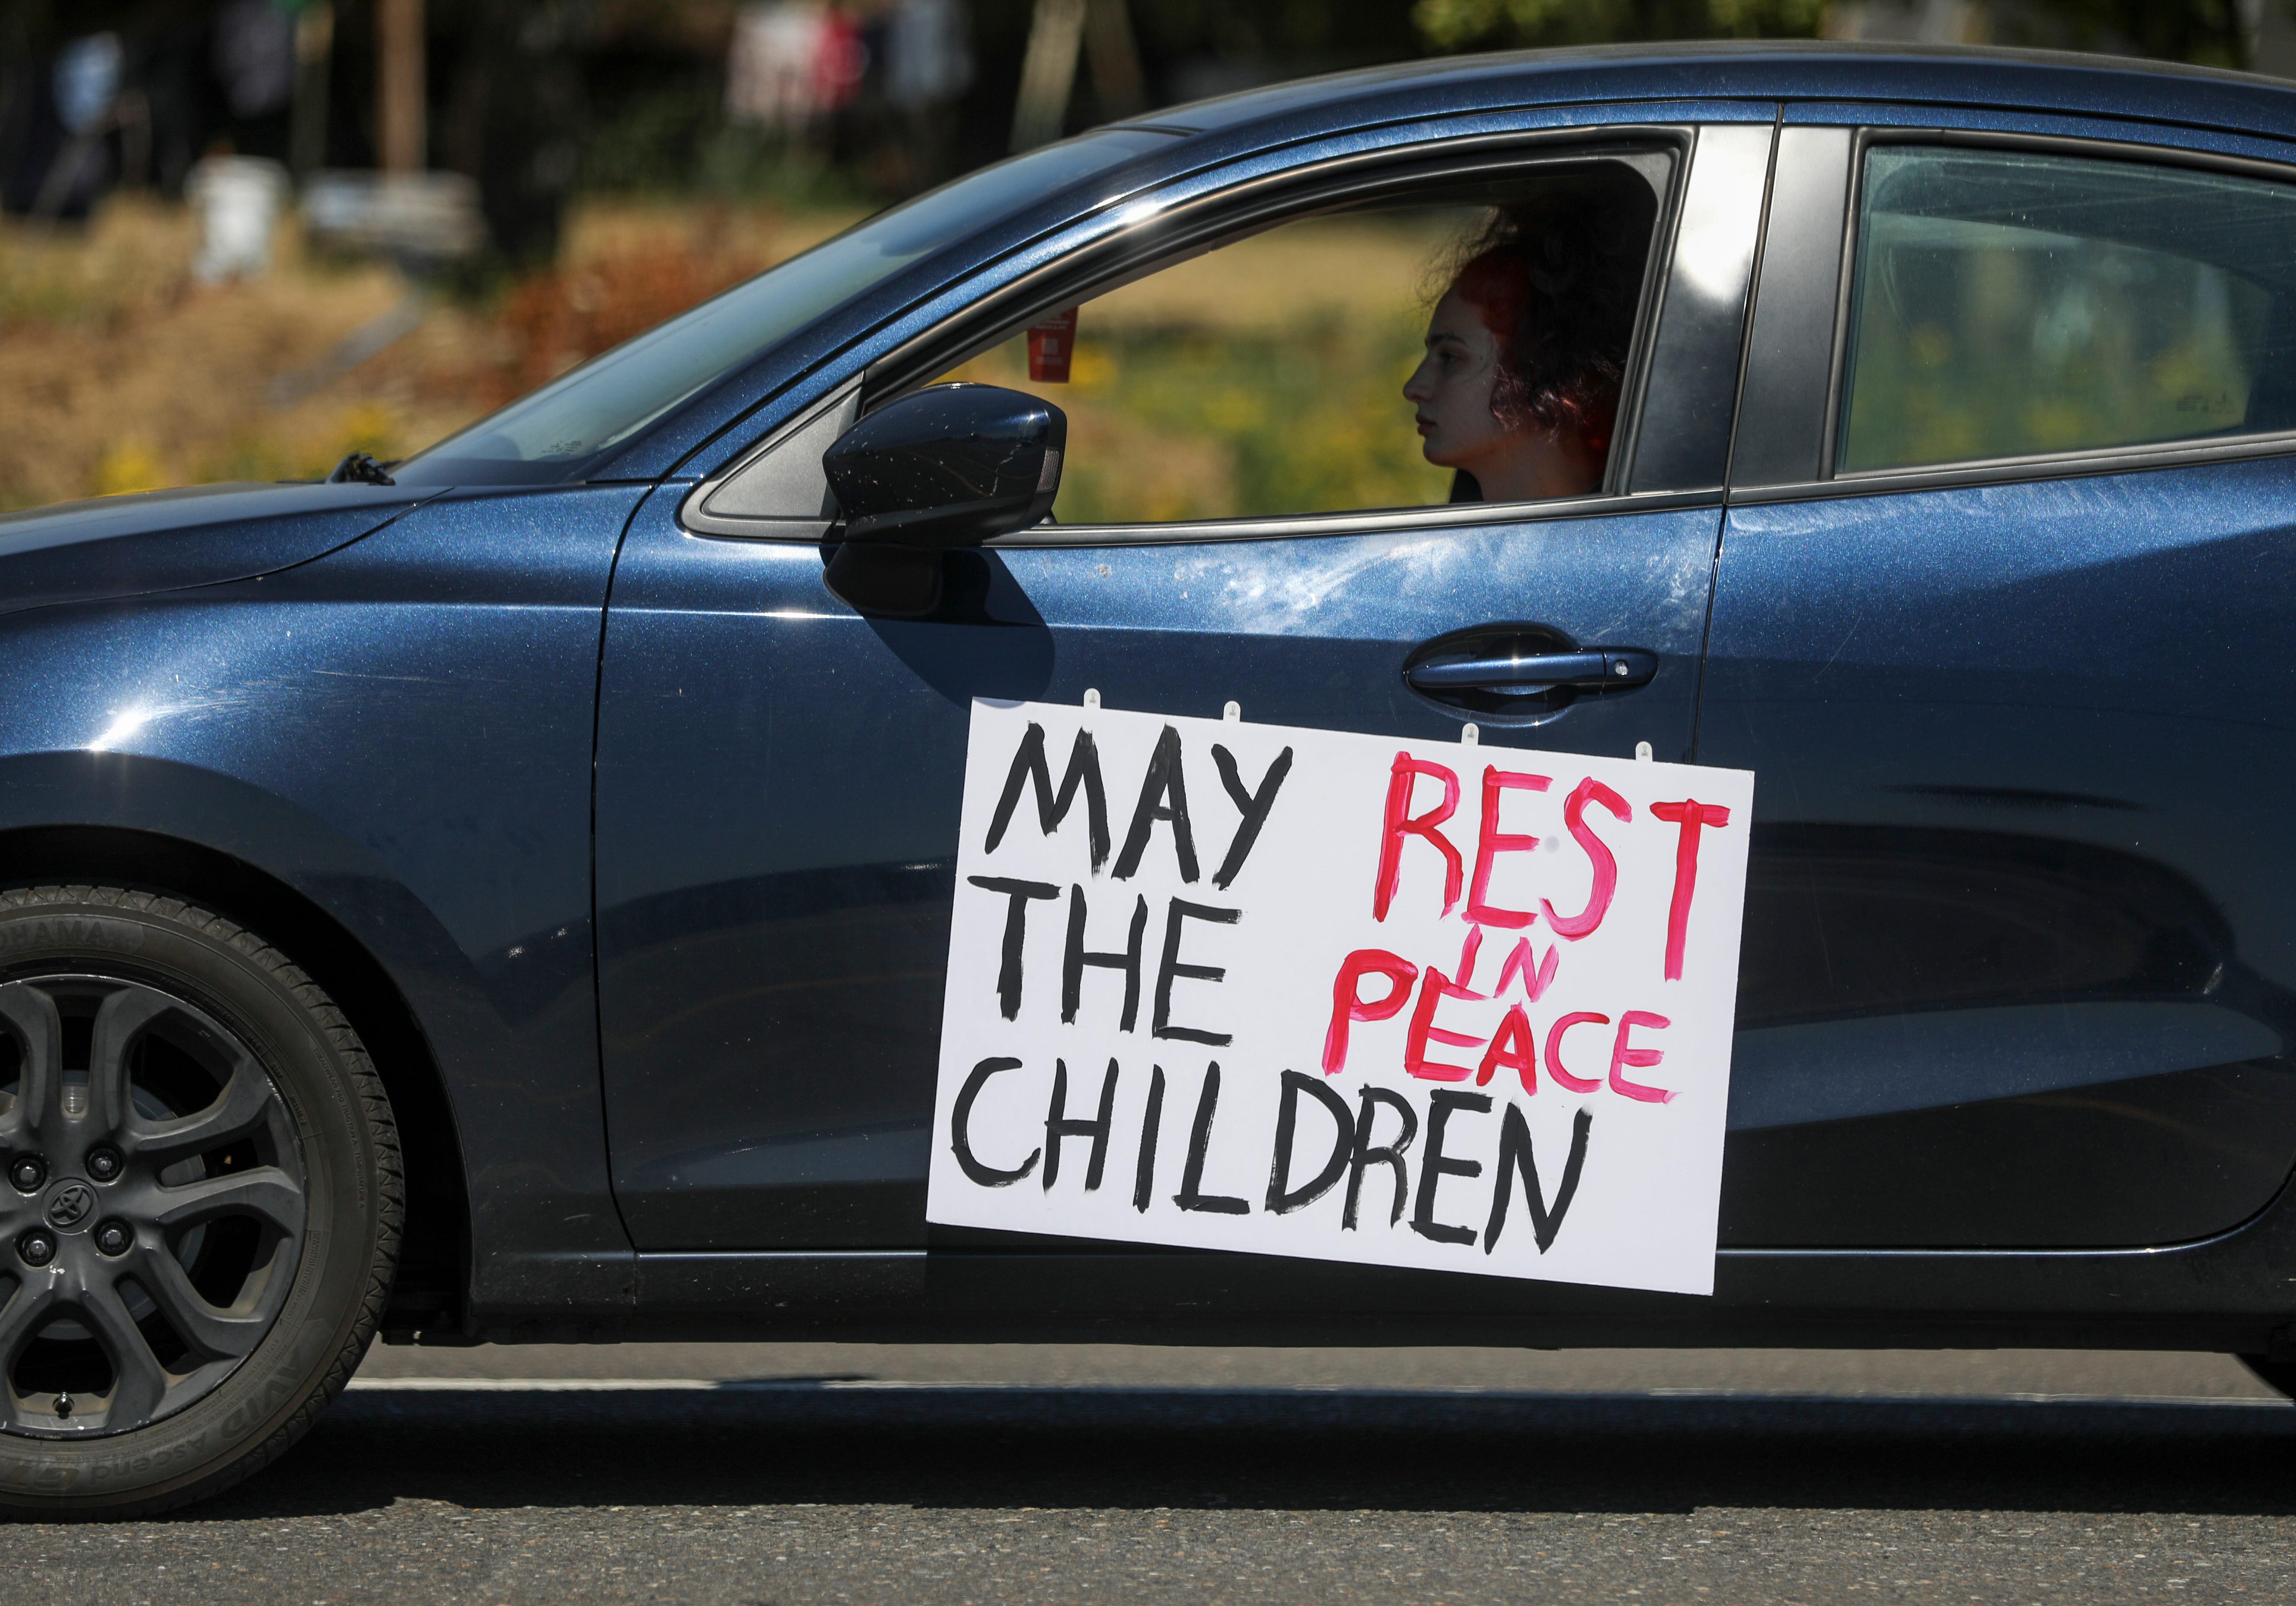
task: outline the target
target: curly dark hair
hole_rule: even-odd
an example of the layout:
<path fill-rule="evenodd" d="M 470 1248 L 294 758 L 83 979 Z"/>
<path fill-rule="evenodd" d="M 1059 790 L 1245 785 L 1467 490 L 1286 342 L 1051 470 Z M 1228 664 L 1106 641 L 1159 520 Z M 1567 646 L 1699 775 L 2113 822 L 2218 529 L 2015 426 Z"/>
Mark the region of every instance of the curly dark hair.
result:
<path fill-rule="evenodd" d="M 1499 356 L 1492 398 L 1493 414 L 1509 428 L 1577 434 L 1597 459 L 1606 454 L 1615 422 L 1655 213 L 1654 197 L 1636 176 L 1618 170 L 1574 176 L 1492 209 L 1483 225 L 1454 249 L 1447 285 L 1475 308 L 1498 340 Z"/>

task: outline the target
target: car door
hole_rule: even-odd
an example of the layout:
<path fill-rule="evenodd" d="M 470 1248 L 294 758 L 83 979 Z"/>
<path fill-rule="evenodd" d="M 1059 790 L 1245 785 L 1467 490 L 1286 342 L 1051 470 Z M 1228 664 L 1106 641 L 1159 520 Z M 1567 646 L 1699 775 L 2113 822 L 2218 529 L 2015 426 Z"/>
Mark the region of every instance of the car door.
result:
<path fill-rule="evenodd" d="M 2296 873 L 2281 800 L 2296 727 L 2296 661 L 2284 650 L 2296 578 L 2296 168 L 2126 143 L 1840 126 L 1783 130 L 1713 611 L 1699 758 L 1759 774 L 1722 1220 L 1726 1244 L 1929 1246 L 2149 1246 L 2230 1228 L 2278 1192 L 2296 1156 L 2296 1083 L 2287 1057 L 2296 957 Z"/>
<path fill-rule="evenodd" d="M 1456 739 L 1473 722 L 1488 742 L 1678 758 L 1688 752 L 1742 325 L 1772 135 L 1767 107 L 1744 125 L 1654 128 L 1530 152 L 1521 163 L 1624 164 L 1650 184 L 1654 225 L 1621 442 L 1599 492 L 1558 504 L 1444 504 L 1366 512 L 1362 490 L 1281 501 L 1310 457 L 1350 486 L 1370 455 L 1417 451 L 1399 389 L 1412 354 L 1376 370 L 1369 424 L 1330 410 L 1331 372 L 1307 365 L 1277 399 L 1301 411 L 1273 468 L 1247 462 L 1253 367 L 1239 306 L 1322 294 L 1264 256 L 1208 309 L 1167 297 L 1167 310 L 1218 323 L 1210 344 L 1170 336 L 1157 383 L 1122 420 L 1088 392 L 1102 286 L 1084 284 L 1073 390 L 1040 392 L 1073 408 L 1061 520 L 949 558 L 944 601 L 922 619 L 864 616 L 824 586 L 821 451 L 863 406 L 965 361 L 969 377 L 1009 378 L 977 331 L 924 335 L 864 375 L 857 370 L 735 468 L 684 498 L 657 495 L 633 522 L 615 577 L 603 660 L 597 804 L 601 1017 L 616 1196 L 642 1250 L 890 1248 L 923 1244 L 927 1141 L 952 897 L 996 895 L 955 885 L 953 864 L 971 700 L 1026 698 L 1217 717 L 1233 702 L 1251 720 Z M 1609 647 L 1644 655 L 1629 687 L 1413 688 L 1407 664 Z M 1309 276 L 1344 285 L 1395 259 L 1374 225 L 1339 219 Z M 1201 481 L 1258 474 L 1249 516 L 1202 516 Z M 1131 263 L 1107 274 L 1151 311 L 1174 281 Z M 1119 913 L 1094 911 L 1085 941 L 1103 954 L 1125 946 Z M 1336 200 L 1308 183 L 1276 223 L 1331 211 Z M 1144 350 L 1170 332 L 1150 318 L 1104 349 Z M 1361 320 L 1332 318 L 1316 338 L 1345 343 Z"/>

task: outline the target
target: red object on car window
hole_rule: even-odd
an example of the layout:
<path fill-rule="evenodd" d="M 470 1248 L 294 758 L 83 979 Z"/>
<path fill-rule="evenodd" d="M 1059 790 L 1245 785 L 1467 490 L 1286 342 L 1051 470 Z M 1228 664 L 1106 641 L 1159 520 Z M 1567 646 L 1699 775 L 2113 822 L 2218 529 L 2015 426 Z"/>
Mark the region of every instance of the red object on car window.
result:
<path fill-rule="evenodd" d="M 1028 329 L 1028 354 L 1029 376 L 1032 381 L 1068 383 L 1078 317 L 1078 308 L 1070 308 L 1050 316 Z"/>

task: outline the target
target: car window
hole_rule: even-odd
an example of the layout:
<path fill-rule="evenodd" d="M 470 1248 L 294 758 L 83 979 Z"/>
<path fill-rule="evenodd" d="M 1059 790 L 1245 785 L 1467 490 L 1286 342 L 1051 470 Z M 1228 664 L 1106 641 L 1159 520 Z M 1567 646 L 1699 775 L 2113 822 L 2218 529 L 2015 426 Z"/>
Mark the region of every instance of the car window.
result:
<path fill-rule="evenodd" d="M 394 471 L 399 480 L 418 483 L 548 483 L 576 478 L 594 459 L 624 443 L 678 405 L 839 304 L 859 295 L 936 250 L 1034 201 L 1169 144 L 1168 135 L 1113 128 L 1016 156 L 897 207 L 615 348 L 417 455 Z"/>
<path fill-rule="evenodd" d="M 1524 501 L 1601 490 L 1634 332 L 1665 160 L 1576 163 L 1480 193 L 1294 219 L 1135 279 L 1045 319 L 941 377 L 1029 389 L 1068 414 L 1069 437 L 1054 518 L 1066 524 L 1167 522 L 1405 507 L 1464 500 Z"/>
<path fill-rule="evenodd" d="M 2296 189 L 2249 176 L 2050 154 L 1880 145 L 1866 152 L 1857 213 L 1848 357 L 1836 469 L 1855 471 L 2209 438 L 2296 427 L 2296 379 L 2286 360 L 2296 346 Z"/>

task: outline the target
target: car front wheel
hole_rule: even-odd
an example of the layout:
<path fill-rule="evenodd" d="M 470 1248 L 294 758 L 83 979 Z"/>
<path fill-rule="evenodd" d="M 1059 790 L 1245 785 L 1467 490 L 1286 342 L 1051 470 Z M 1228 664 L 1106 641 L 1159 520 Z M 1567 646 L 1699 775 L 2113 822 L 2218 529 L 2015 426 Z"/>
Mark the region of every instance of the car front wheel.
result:
<path fill-rule="evenodd" d="M 160 894 L 88 885 L 0 890 L 0 1507 L 21 1518 L 141 1515 L 214 1493 L 259 1468 L 297 1439 L 358 1365 L 389 1294 L 405 1194 L 397 1135 L 382 1086 L 356 1033 L 323 990 L 277 949 L 224 918 Z"/>

